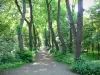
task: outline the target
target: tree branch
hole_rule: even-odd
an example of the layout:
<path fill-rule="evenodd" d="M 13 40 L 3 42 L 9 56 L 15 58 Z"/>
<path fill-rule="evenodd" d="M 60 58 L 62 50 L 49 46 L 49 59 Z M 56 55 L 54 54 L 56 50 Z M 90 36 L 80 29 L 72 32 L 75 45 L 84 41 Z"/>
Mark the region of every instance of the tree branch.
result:
<path fill-rule="evenodd" d="M 15 0 L 15 3 L 21 15 L 22 15 L 22 12 L 19 5 L 17 0 Z M 28 25 L 29 23 L 29 22 L 25 17 L 25 21 L 27 22 Z"/>

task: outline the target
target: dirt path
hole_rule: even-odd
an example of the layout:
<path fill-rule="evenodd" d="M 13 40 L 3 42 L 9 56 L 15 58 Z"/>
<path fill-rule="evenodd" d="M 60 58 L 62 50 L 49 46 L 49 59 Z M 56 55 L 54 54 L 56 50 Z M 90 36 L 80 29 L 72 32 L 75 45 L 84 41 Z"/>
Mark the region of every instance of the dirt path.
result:
<path fill-rule="evenodd" d="M 36 62 L 35 63 L 27 64 L 19 68 L 15 69 L 13 69 L 0 73 L 0 75 L 78 75 L 73 73 L 72 73 L 65 64 L 63 64 L 53 61 L 52 58 L 49 53 L 44 50 L 46 49 L 41 48 L 39 52 L 37 54 L 36 58 Z"/>

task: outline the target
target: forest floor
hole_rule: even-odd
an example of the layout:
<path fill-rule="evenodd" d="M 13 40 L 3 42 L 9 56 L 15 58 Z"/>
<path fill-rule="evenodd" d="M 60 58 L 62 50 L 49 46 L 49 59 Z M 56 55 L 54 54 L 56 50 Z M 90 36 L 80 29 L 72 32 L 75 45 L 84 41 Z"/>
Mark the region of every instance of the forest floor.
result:
<path fill-rule="evenodd" d="M 50 52 L 47 52 L 44 48 L 40 48 L 40 49 L 37 53 L 36 57 L 36 61 L 33 63 L 27 64 L 19 68 L 13 69 L 8 70 L 3 72 L 0 72 L 0 75 L 78 75 L 74 73 L 73 73 L 69 70 L 67 65 L 65 64 L 60 63 L 53 60 L 53 59 L 49 53 Z"/>

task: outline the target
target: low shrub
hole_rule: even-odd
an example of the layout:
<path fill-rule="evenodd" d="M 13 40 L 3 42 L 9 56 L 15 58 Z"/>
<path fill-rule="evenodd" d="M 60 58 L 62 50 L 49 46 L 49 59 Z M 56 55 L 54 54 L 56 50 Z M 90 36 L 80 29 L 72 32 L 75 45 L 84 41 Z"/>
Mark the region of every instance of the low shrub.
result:
<path fill-rule="evenodd" d="M 23 51 L 25 52 L 19 52 L 17 53 L 22 60 L 22 61 L 29 62 L 33 62 L 34 60 L 35 52 L 27 50 Z"/>
<path fill-rule="evenodd" d="M 9 68 L 15 68 L 19 67 L 24 64 L 26 63 L 21 61 L 20 62 L 8 63 L 0 65 L 0 71 L 5 70 Z"/>
<path fill-rule="evenodd" d="M 79 73 L 83 75 L 100 75 L 100 62 L 94 61 L 86 61 L 82 59 L 78 59 L 80 60 L 77 60 L 75 64 L 72 66 L 72 70 L 75 72 Z"/>

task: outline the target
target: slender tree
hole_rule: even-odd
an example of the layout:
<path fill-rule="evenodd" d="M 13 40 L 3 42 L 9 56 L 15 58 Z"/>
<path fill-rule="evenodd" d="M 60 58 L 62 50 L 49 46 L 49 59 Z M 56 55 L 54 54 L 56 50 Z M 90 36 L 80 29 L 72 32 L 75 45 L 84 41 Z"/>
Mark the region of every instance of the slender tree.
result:
<path fill-rule="evenodd" d="M 76 42 L 75 46 L 76 44 L 75 55 L 75 60 L 80 57 L 81 52 L 82 40 L 82 34 L 83 20 L 83 0 L 78 0 L 78 13 L 77 20 L 78 18 L 77 27 L 77 32 L 76 39 L 75 44 Z"/>
<path fill-rule="evenodd" d="M 32 4 L 31 0 L 27 0 L 29 1 L 30 11 L 30 17 L 29 30 L 29 45 L 31 51 L 32 49 L 32 27 L 33 21 L 32 8 Z"/>
<path fill-rule="evenodd" d="M 72 33 L 71 24 L 70 26 L 70 44 L 69 48 L 71 50 L 69 50 L 71 54 L 72 52 Z"/>
<path fill-rule="evenodd" d="M 22 29 L 25 17 L 26 9 L 26 0 L 23 0 L 23 10 L 22 17 L 20 21 L 20 25 L 18 27 L 18 37 L 19 47 L 21 52 L 24 51 L 23 44 Z M 17 0 L 15 0 L 15 3 L 17 3 Z"/>
<path fill-rule="evenodd" d="M 76 38 L 76 31 L 73 18 L 72 15 L 70 7 L 69 0 L 65 0 L 66 4 L 66 8 L 68 13 L 69 21 L 70 19 L 70 25 L 72 26 L 70 26 L 72 30 L 74 37 L 75 40 Z"/>
<path fill-rule="evenodd" d="M 65 0 L 66 2 L 66 9 L 67 9 L 70 22 L 70 23 L 74 37 L 75 45 L 75 60 L 76 60 L 80 57 L 81 51 L 82 35 L 82 31 L 83 23 L 83 0 L 78 0 L 78 13 L 77 20 L 78 18 L 77 22 L 77 26 L 75 29 L 75 25 L 74 22 L 70 8 L 69 0 Z"/>
<path fill-rule="evenodd" d="M 32 50 L 32 41 L 33 43 L 32 34 L 32 27 L 33 25 L 33 29 L 34 41 L 34 48 L 36 48 L 36 43 L 37 45 L 36 38 L 36 31 L 34 23 L 33 15 L 33 11 L 32 8 L 33 10 L 32 5 L 32 0 L 27 0 L 29 1 L 30 13 L 30 17 L 29 30 L 29 40 L 30 50 Z"/>
<path fill-rule="evenodd" d="M 55 35 L 52 27 L 52 24 L 50 16 L 50 2 L 47 1 L 49 0 L 46 0 L 47 9 L 48 15 L 48 22 L 50 30 L 51 30 L 52 40 L 54 43 L 56 47 L 57 52 L 59 49 L 58 43 L 57 43 L 55 39 Z M 53 0 L 51 0 L 51 1 L 52 1 Z"/>
<path fill-rule="evenodd" d="M 57 21 L 57 27 L 58 35 L 62 45 L 63 51 L 63 53 L 66 53 L 66 45 L 62 36 L 62 34 L 60 28 L 60 0 L 58 0 L 58 8 Z"/>
<path fill-rule="evenodd" d="M 32 35 L 32 27 L 33 25 L 33 29 L 34 41 L 34 47 L 36 47 L 36 35 L 34 23 L 33 16 L 32 3 L 32 1 L 31 0 L 27 0 L 29 1 L 30 14 L 30 21 L 28 21 L 26 17 L 24 19 L 27 23 L 28 24 L 29 32 L 29 47 L 31 51 L 32 49 L 32 41 L 33 43 L 32 38 L 33 40 Z M 15 0 L 16 5 L 21 15 L 21 17 L 23 13 L 22 12 L 19 5 L 17 0 Z"/>

